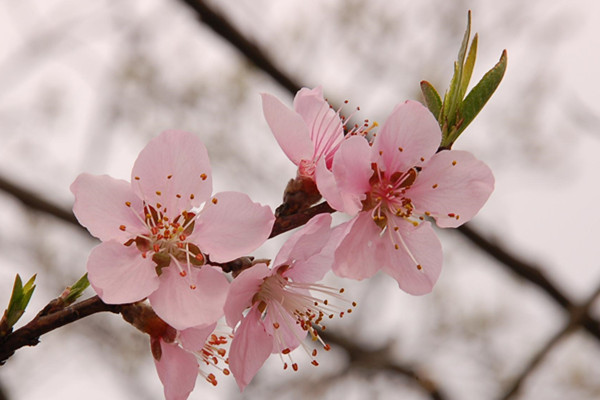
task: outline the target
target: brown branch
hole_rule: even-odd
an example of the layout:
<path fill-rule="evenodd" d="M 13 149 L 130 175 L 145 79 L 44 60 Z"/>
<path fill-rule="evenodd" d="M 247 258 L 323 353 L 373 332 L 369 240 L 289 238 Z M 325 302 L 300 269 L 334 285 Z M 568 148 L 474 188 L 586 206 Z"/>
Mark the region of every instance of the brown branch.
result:
<path fill-rule="evenodd" d="M 20 348 L 26 346 L 34 346 L 38 344 L 40 336 L 53 330 L 93 314 L 100 312 L 106 312 L 119 313 L 121 309 L 122 305 L 110 305 L 103 303 L 97 295 L 88 299 L 54 312 L 47 313 L 47 310 L 53 307 L 46 307 L 27 324 L 8 335 L 0 340 L 0 366 Z"/>
<path fill-rule="evenodd" d="M 313 217 L 316 215 L 324 213 L 332 213 L 336 211 L 330 207 L 328 203 L 324 202 L 302 211 L 298 213 L 286 216 L 279 216 L 276 220 L 269 238 L 271 238 L 305 224 Z"/>

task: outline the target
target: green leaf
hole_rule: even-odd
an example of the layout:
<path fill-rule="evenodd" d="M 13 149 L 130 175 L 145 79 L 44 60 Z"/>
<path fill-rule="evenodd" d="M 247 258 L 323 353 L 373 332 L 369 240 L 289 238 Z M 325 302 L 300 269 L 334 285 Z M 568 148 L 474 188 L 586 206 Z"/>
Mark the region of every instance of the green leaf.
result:
<path fill-rule="evenodd" d="M 461 81 L 459 97 L 461 100 L 464 99 L 465 94 L 467 90 L 472 74 L 474 67 L 476 59 L 477 48 L 478 40 L 478 34 L 476 33 L 473 38 L 466 60 L 464 64 L 462 76 Z"/>
<path fill-rule="evenodd" d="M 23 286 L 20 276 L 17 274 L 14 282 L 13 289 L 9 303 L 0 322 L 0 336 L 3 336 L 10 332 L 15 324 L 23 314 L 29 302 L 35 288 L 34 282 L 37 275 L 35 275 L 27 281 L 27 283 Z"/>
<path fill-rule="evenodd" d="M 68 293 L 63 299 L 66 305 L 70 305 L 78 299 L 89 286 L 90 284 L 88 280 L 87 273 L 86 273 L 74 284 L 69 288 Z"/>
<path fill-rule="evenodd" d="M 435 117 L 439 121 L 441 114 L 442 102 L 440 97 L 438 93 L 434 87 L 430 83 L 426 81 L 422 81 L 420 84 L 421 90 L 423 94 L 426 105 Z"/>
<path fill-rule="evenodd" d="M 460 106 L 459 113 L 461 118 L 460 125 L 457 131 L 456 137 L 471 123 L 490 98 L 500 83 L 504 75 L 507 65 L 507 52 L 504 50 L 497 64 L 485 74 L 478 84 L 472 89 Z"/>
<path fill-rule="evenodd" d="M 459 50 L 457 62 L 462 66 L 464 63 L 467 48 L 470 36 L 471 28 L 471 11 L 469 10 L 468 12 L 467 27 L 464 34 L 460 49 Z"/>
<path fill-rule="evenodd" d="M 442 120 L 448 120 L 450 126 L 454 124 L 456 115 L 455 114 L 463 98 L 464 94 L 462 90 L 463 80 L 463 71 L 465 63 L 465 58 L 470 37 L 471 31 L 471 10 L 468 11 L 467 25 L 458 54 L 457 60 L 454 64 L 454 71 L 448 91 L 444 97 L 443 110 L 443 116 Z"/>
<path fill-rule="evenodd" d="M 459 65 L 456 61 L 454 64 L 454 73 L 452 78 L 450 84 L 449 88 L 444 97 L 442 109 L 442 121 L 448 121 L 449 125 L 454 125 L 455 116 L 458 105 L 461 99 L 457 99 L 457 95 L 458 93 L 460 69 Z"/>

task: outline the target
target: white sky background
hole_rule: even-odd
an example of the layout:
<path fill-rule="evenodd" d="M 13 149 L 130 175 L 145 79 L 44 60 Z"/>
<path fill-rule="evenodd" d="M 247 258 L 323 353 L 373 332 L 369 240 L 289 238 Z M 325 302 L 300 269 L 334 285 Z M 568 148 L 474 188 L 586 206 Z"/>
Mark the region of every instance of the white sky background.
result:
<path fill-rule="evenodd" d="M 508 71 L 497 93 L 454 148 L 470 150 L 491 166 L 497 179 L 496 190 L 473 224 L 525 258 L 534 262 L 573 299 L 584 300 L 600 283 L 600 252 L 599 239 L 600 103 L 595 99 L 600 90 L 600 7 L 596 1 L 335 1 L 243 1 L 219 1 L 220 9 L 294 77 L 308 86 L 322 85 L 326 96 L 336 102 L 346 99 L 362 108 L 359 116 L 382 122 L 396 103 L 419 96 L 418 82 L 426 78 L 442 91 L 447 86 L 469 8 L 473 11 L 473 30 L 479 33 L 479 56 L 473 80 L 492 67 L 504 48 L 508 49 Z M 204 140 L 211 156 L 216 190 L 240 190 L 275 208 L 294 169 L 277 146 L 263 118 L 259 92 L 273 92 L 291 105 L 291 97 L 268 77 L 250 67 L 235 50 L 199 22 L 176 0 L 114 2 L 63 0 L 44 3 L 30 0 L 0 4 L 0 174 L 69 209 L 73 201 L 68 186 L 80 172 L 105 173 L 127 180 L 135 157 L 148 140 L 169 127 L 192 131 Z M 369 348 L 389 343 L 399 360 L 416 364 L 452 399 L 496 398 L 534 352 L 565 323 L 564 315 L 543 293 L 514 277 L 451 232 L 440 232 L 445 251 L 445 268 L 433 294 L 415 298 L 400 292 L 392 278 L 380 275 L 365 283 L 342 282 L 359 306 L 356 314 L 333 325 Z M 0 382 L 11 399 L 162 399 L 162 390 L 144 337 L 114 315 L 96 315 L 42 337 L 40 346 L 21 349 L 0 370 Z M 15 273 L 25 277 L 38 273 L 37 288 L 23 323 L 83 273 L 86 257 L 95 242 L 69 226 L 27 211 L 9 196 L 0 194 L 0 307 L 5 308 Z M 242 396 L 230 380 L 222 378 L 217 390 L 199 379 L 191 399 L 250 398 L 300 398 L 309 391 L 315 398 L 389 398 L 392 392 L 407 400 L 428 398 L 405 380 L 354 372 L 345 378 L 331 379 L 345 364 L 335 351 L 320 357 L 318 369 L 305 362 L 298 374 L 283 373 L 275 356 Z M 521 399 L 586 399 L 600 397 L 600 345 L 582 332 L 565 338 L 527 383 Z M 276 244 L 261 249 L 257 254 L 275 256 Z"/>

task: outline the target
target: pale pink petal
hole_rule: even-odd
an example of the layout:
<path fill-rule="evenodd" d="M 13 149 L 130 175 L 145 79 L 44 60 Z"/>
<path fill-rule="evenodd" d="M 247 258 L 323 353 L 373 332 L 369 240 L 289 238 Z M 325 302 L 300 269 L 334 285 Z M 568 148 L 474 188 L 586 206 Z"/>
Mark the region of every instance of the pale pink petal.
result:
<path fill-rule="evenodd" d="M 161 351 L 162 353 L 160 360 L 154 362 L 160 379 L 164 387 L 164 393 L 166 400 L 186 400 L 194 387 L 198 373 L 199 365 L 194 355 L 182 349 L 174 344 L 169 344 L 160 340 Z"/>
<path fill-rule="evenodd" d="M 334 157 L 332 171 L 328 170 L 324 162 L 320 161 L 316 166 L 315 180 L 320 193 L 334 209 L 353 215 L 359 212 L 362 208 L 361 201 L 365 199 L 365 193 L 370 190 L 369 180 L 373 173 L 370 161 L 371 148 L 363 137 L 353 136 L 342 142 Z"/>
<path fill-rule="evenodd" d="M 322 91 L 322 87 L 318 86 L 317 88 L 311 89 L 305 87 L 300 89 L 296 94 L 293 101 L 293 109 L 299 114 L 304 117 L 309 115 L 312 104 L 311 99 L 319 99 L 324 102 Z"/>
<path fill-rule="evenodd" d="M 377 254 L 381 240 L 380 236 L 381 230 L 374 222 L 368 212 L 361 212 L 352 220 L 335 229 L 345 229 L 345 234 L 335 252 L 335 259 L 333 271 L 336 275 L 353 279 L 360 280 L 373 276 L 381 267 L 377 259 Z"/>
<path fill-rule="evenodd" d="M 307 335 L 307 331 L 303 329 L 299 323 L 283 308 L 279 302 L 271 301 L 267 307 L 267 312 L 264 321 L 265 330 L 274 338 L 272 350 L 273 353 L 280 353 L 287 349 L 292 350 L 298 347 Z M 305 291 L 307 296 L 310 296 L 309 290 Z"/>
<path fill-rule="evenodd" d="M 209 336 L 214 330 L 216 326 L 216 321 L 215 323 L 208 325 L 204 327 L 195 327 L 189 328 L 179 331 L 179 335 L 178 338 L 180 342 L 182 347 L 187 350 L 193 352 L 200 351 L 204 346 Z"/>
<path fill-rule="evenodd" d="M 163 269 L 160 278 L 160 286 L 149 298 L 151 304 L 157 315 L 170 325 L 178 330 L 199 326 L 204 326 L 216 322 L 223 314 L 223 308 L 227 295 L 229 283 L 219 267 L 204 266 L 200 268 L 193 267 L 187 272 L 186 276 L 182 276 L 173 261 L 170 266 Z"/>
<path fill-rule="evenodd" d="M 284 105 L 282 102 L 272 95 L 262 93 L 263 112 L 266 120 L 281 148 L 287 156 L 295 165 L 299 165 L 301 160 L 311 160 L 313 155 L 313 143 L 311 142 L 309 129 L 301 116 Z"/>
<path fill-rule="evenodd" d="M 375 138 L 373 145 L 373 162 L 382 159 L 384 169 L 391 174 L 395 172 L 405 172 L 412 167 L 420 165 L 435 153 L 441 142 L 441 131 L 438 123 L 429 110 L 416 101 L 408 101 L 397 106 L 385 122 Z M 381 170 L 383 165 L 378 165 Z"/>
<path fill-rule="evenodd" d="M 264 282 L 264 278 L 270 275 L 271 271 L 266 264 L 256 264 L 250 268 L 246 269 L 231 282 L 228 296 L 224 307 L 224 311 L 227 324 L 233 329 L 243 317 L 243 311 L 252 305 L 252 298 L 260 290 L 260 285 Z"/>
<path fill-rule="evenodd" d="M 315 161 L 322 157 L 324 157 L 328 167 L 330 167 L 333 155 L 340 143 L 343 139 L 344 135 L 342 122 L 337 112 L 335 112 L 323 97 L 321 87 L 312 90 L 305 88 L 301 89 L 297 94 L 294 100 L 294 108 L 297 113 L 301 115 L 310 133 L 310 137 L 314 147 L 314 151 L 310 159 Z"/>
<path fill-rule="evenodd" d="M 486 202 L 494 188 L 494 178 L 490 169 L 468 152 L 452 150 L 453 151 L 443 151 L 433 156 L 428 163 L 424 165 L 415 182 L 407 192 L 406 196 L 411 198 L 417 212 L 421 213 L 428 212 L 433 216 L 440 227 L 456 227 L 470 220 Z"/>
<path fill-rule="evenodd" d="M 331 215 L 327 214 L 319 214 L 312 218 L 299 230 L 292 235 L 282 246 L 273 263 L 273 265 L 277 266 L 283 263 L 288 263 L 292 261 L 303 261 L 320 252 L 323 247 L 326 243 L 330 233 Z"/>
<path fill-rule="evenodd" d="M 256 307 L 253 307 L 237 329 L 232 340 L 229 355 L 229 367 L 239 387 L 242 392 L 250 382 L 264 363 L 271 353 L 273 345 L 273 339 L 265 330 L 261 318 L 260 313 Z"/>
<path fill-rule="evenodd" d="M 397 281 L 400 288 L 411 295 L 421 295 L 430 293 L 440 274 L 442 265 L 442 251 L 441 244 L 430 223 L 426 221 L 417 227 L 406 221 L 399 219 L 397 232 L 389 228 L 382 238 L 383 246 L 379 252 L 383 265 L 382 270 L 391 276 Z"/>
<path fill-rule="evenodd" d="M 149 257 L 144 258 L 135 245 L 127 246 L 115 241 L 108 241 L 100 244 L 91 251 L 87 264 L 88 278 L 90 283 L 101 299 L 108 304 L 121 304 L 132 303 L 143 299 L 155 291 L 159 285 L 159 279 L 155 271 L 155 265 Z"/>
<path fill-rule="evenodd" d="M 331 217 L 329 214 L 321 214 L 314 217 L 300 230 L 293 235 L 284 243 L 273 264 L 277 266 L 284 265 L 289 265 L 291 268 L 284 272 L 284 276 L 291 279 L 296 282 L 315 282 L 321 279 L 332 267 L 334 246 L 326 247 L 330 242 L 330 238 L 332 230 L 330 229 Z"/>
<path fill-rule="evenodd" d="M 70 188 L 75 197 L 73 211 L 81 225 L 87 228 L 92 235 L 103 241 L 116 240 L 122 243 L 148 230 L 136 213 L 142 213 L 142 202 L 132 190 L 130 184 L 126 181 L 115 179 L 106 175 L 97 176 L 84 173 L 78 176 Z M 128 201 L 131 205 L 127 206 Z"/>
<path fill-rule="evenodd" d="M 133 167 L 131 181 L 132 187 L 139 197 L 155 207 L 157 203 L 167 208 L 167 215 L 174 217 L 184 210 L 199 206 L 208 199 L 212 191 L 212 181 L 210 164 L 206 148 L 198 137 L 190 133 L 178 131 L 167 131 L 152 140 L 140 153 Z"/>
<path fill-rule="evenodd" d="M 202 251 L 209 254 L 212 261 L 219 262 L 226 262 L 247 254 L 262 245 L 269 236 L 275 219 L 270 208 L 251 201 L 246 194 L 235 192 L 222 192 L 215 195 L 206 204 L 195 223 L 195 229 L 188 239 L 198 245 Z"/>

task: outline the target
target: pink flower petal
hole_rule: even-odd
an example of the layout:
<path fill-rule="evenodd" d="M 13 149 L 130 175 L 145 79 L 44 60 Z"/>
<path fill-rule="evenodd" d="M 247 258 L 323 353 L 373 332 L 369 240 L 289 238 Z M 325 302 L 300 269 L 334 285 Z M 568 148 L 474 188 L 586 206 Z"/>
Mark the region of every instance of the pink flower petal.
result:
<path fill-rule="evenodd" d="M 438 123 L 429 110 L 416 101 L 408 101 L 397 106 L 385 122 L 374 140 L 373 147 L 374 163 L 379 159 L 383 159 L 383 165 L 379 165 L 380 170 L 383 166 L 389 173 L 404 172 L 411 168 L 422 164 L 422 160 L 427 160 L 435 153 L 441 142 L 441 132 Z"/>
<path fill-rule="evenodd" d="M 287 107 L 279 100 L 275 97 L 269 94 L 261 94 L 263 107 L 263 112 L 266 120 L 281 148 L 287 156 L 295 165 L 299 165 L 302 159 L 308 160 L 312 159 L 314 147 L 311 141 L 309 129 L 301 116 Z"/>
<path fill-rule="evenodd" d="M 273 263 L 273 265 L 277 266 L 283 263 L 287 263 L 293 260 L 297 262 L 306 260 L 312 256 L 320 252 L 327 241 L 330 231 L 331 215 L 327 214 L 319 214 L 314 217 L 299 230 L 292 235 L 282 246 Z"/>
<path fill-rule="evenodd" d="M 494 188 L 494 178 L 490 169 L 482 162 L 478 160 L 469 152 L 452 150 L 438 153 L 432 157 L 419 174 L 414 184 L 407 192 L 407 196 L 411 198 L 417 212 L 421 213 L 428 212 L 433 216 L 440 227 L 456 227 L 470 220 L 486 202 Z"/>
<path fill-rule="evenodd" d="M 228 296 L 224 308 L 225 315 L 227 323 L 231 328 L 235 328 L 236 324 L 243 318 L 243 311 L 252 305 L 252 298 L 260 290 L 260 285 L 264 282 L 264 278 L 270 275 L 271 271 L 266 264 L 256 264 L 250 268 L 246 269 L 231 282 Z"/>
<path fill-rule="evenodd" d="M 321 178 L 323 174 L 323 169 L 317 166 L 316 182 L 320 192 L 323 196 L 333 208 L 351 215 L 356 215 L 362 208 L 362 201 L 366 198 L 365 193 L 369 191 L 370 187 L 369 180 L 373 174 L 370 161 L 371 153 L 371 148 L 366 140 L 360 136 L 353 136 L 344 141 L 334 156 L 332 171 L 335 178 L 335 185 L 338 187 L 332 188 L 330 184 L 326 184 Z M 334 193 L 331 192 L 334 190 L 339 192 L 339 197 Z"/>
<path fill-rule="evenodd" d="M 401 219 L 398 224 L 398 231 L 388 229 L 382 240 L 383 245 L 379 254 L 383 264 L 382 270 L 391 276 L 397 281 L 400 288 L 411 295 L 421 295 L 430 293 L 440 274 L 442 265 L 442 250 L 440 242 L 429 222 L 425 222 L 416 227 Z M 393 245 L 398 244 L 398 249 Z M 421 266 L 420 270 L 417 265 Z"/>
<path fill-rule="evenodd" d="M 112 178 L 106 175 L 96 176 L 84 173 L 79 175 L 73 183 L 70 188 L 75 196 L 73 211 L 79 222 L 88 229 L 91 234 L 103 241 L 114 240 L 123 243 L 139 234 L 147 231 L 147 227 L 143 223 L 140 218 L 136 217 L 136 212 L 142 213 L 142 202 L 133 192 L 128 182 Z M 126 202 L 131 203 L 130 207 L 126 206 Z M 122 230 L 124 226 L 126 230 Z"/>
<path fill-rule="evenodd" d="M 159 285 L 159 279 L 155 271 L 155 266 L 150 258 L 143 258 L 139 250 L 133 245 L 128 247 L 114 241 L 110 241 L 102 243 L 94 248 L 89 256 L 87 264 L 88 278 L 92 286 L 104 302 L 108 304 L 121 304 L 132 303 L 143 299 L 155 291 Z"/>
<path fill-rule="evenodd" d="M 197 207 L 209 198 L 212 191 L 212 181 L 210 164 L 207 151 L 205 147 L 198 137 L 190 133 L 177 131 L 167 131 L 152 140 L 140 153 L 133 167 L 131 181 L 132 187 L 139 197 L 154 207 L 158 203 L 167 208 L 167 215 L 174 217 L 184 210 L 189 210 L 192 206 Z"/>
<path fill-rule="evenodd" d="M 330 214 L 321 214 L 312 218 L 304 227 L 289 238 L 284 244 L 274 261 L 273 265 L 278 266 L 283 265 L 289 265 L 291 268 L 284 272 L 284 276 L 291 279 L 296 282 L 315 282 L 321 279 L 332 268 L 334 246 L 326 247 L 330 242 L 331 230 L 330 228 L 331 218 Z"/>
<path fill-rule="evenodd" d="M 377 253 L 380 246 L 380 236 L 381 230 L 373 221 L 369 212 L 361 212 L 352 220 L 335 229 L 344 229 L 346 233 L 335 252 L 335 262 L 333 267 L 333 271 L 336 275 L 353 279 L 360 280 L 373 276 L 381 267 L 377 260 Z"/>
<path fill-rule="evenodd" d="M 301 115 L 310 133 L 310 138 L 313 145 L 314 151 L 309 159 L 315 161 L 324 157 L 328 167 L 330 167 L 334 153 L 344 137 L 342 122 L 337 112 L 333 110 L 323 97 L 321 88 L 319 87 L 312 90 L 305 88 L 301 89 L 297 94 L 294 100 L 294 108 L 297 113 Z"/>
<path fill-rule="evenodd" d="M 164 393 L 166 400 L 186 400 L 194 387 L 198 373 L 199 365 L 194 355 L 182 349 L 178 346 L 174 344 L 169 344 L 160 340 L 162 355 L 160 361 L 155 361 L 156 370 L 164 387 Z"/>
<path fill-rule="evenodd" d="M 229 355 L 229 365 L 239 387 L 243 391 L 257 373 L 271 353 L 273 345 L 273 338 L 267 334 L 262 323 L 260 313 L 256 307 L 253 307 L 237 329 L 231 344 Z"/>
<path fill-rule="evenodd" d="M 178 337 L 182 347 L 186 350 L 193 352 L 200 351 L 204 346 L 209 336 L 214 330 L 217 324 L 215 323 L 202 327 L 195 327 L 189 328 L 179 331 L 179 335 Z"/>
<path fill-rule="evenodd" d="M 157 315 L 170 325 L 178 330 L 182 330 L 190 327 L 205 326 L 216 322 L 223 314 L 223 308 L 227 295 L 229 284 L 227 279 L 218 267 L 204 266 L 200 268 L 192 267 L 185 276 L 181 276 L 178 269 L 172 262 L 170 266 L 163 269 L 160 278 L 160 286 L 149 298 L 151 304 Z"/>
<path fill-rule="evenodd" d="M 188 239 L 198 245 L 202 251 L 209 254 L 212 261 L 219 262 L 226 262 L 247 254 L 262 245 L 270 234 L 275 219 L 269 207 L 252 202 L 248 196 L 242 193 L 232 192 L 222 192 L 213 196 L 212 201 L 208 201 L 195 223 L 195 229 Z"/>

